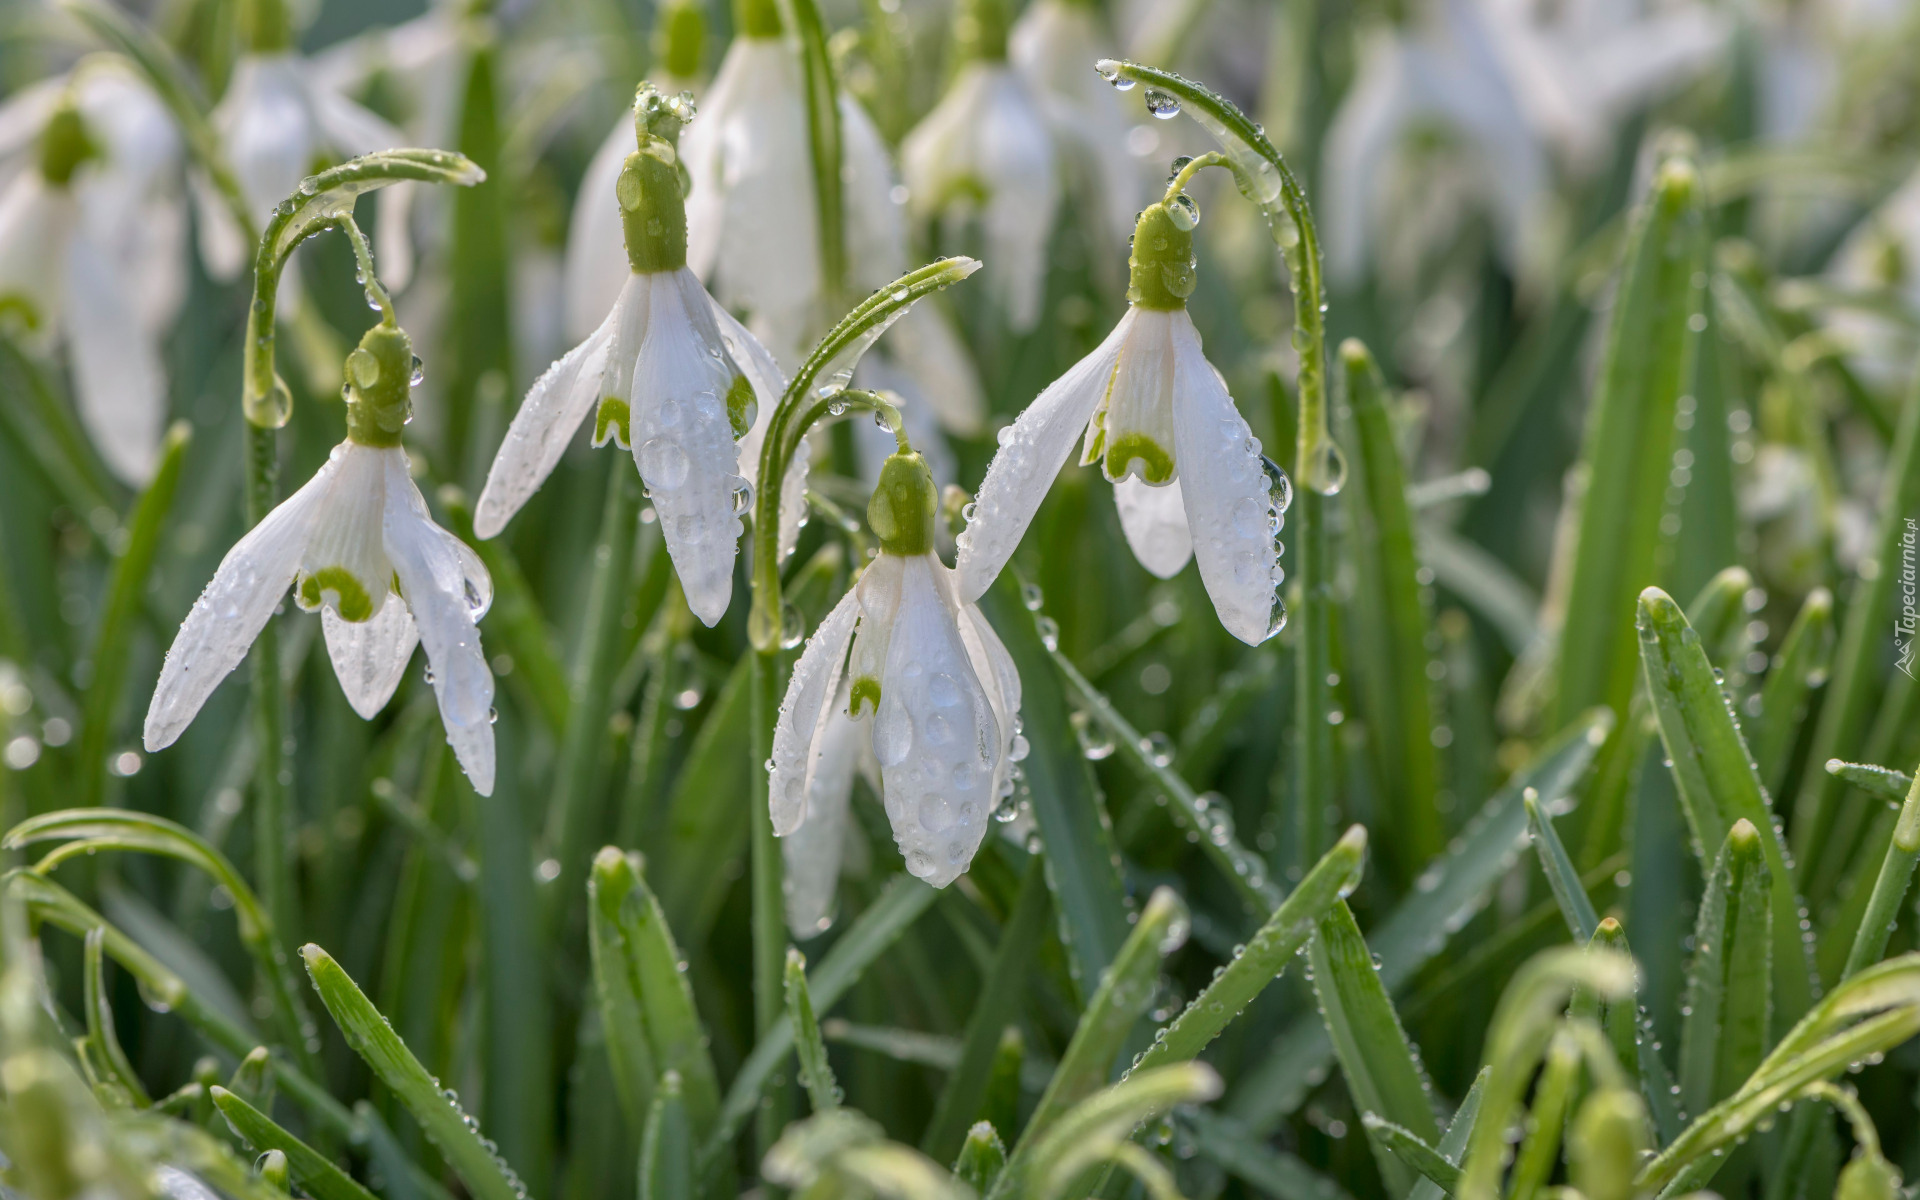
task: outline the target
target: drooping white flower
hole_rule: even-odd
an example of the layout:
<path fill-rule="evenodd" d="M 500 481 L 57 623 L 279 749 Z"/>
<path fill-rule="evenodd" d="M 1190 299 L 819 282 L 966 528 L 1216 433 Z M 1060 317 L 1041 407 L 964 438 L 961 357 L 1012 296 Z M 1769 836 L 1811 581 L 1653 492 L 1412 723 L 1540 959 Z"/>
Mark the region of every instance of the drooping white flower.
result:
<path fill-rule="evenodd" d="M 288 43 L 271 39 L 238 57 L 229 84 L 211 118 L 245 200 L 257 224 L 264 225 L 274 209 L 326 160 L 342 160 L 407 144 L 405 135 L 392 124 L 325 85 L 314 63 L 298 54 Z M 220 279 L 232 278 L 251 265 L 254 251 L 209 183 L 202 181 L 195 187 L 202 255 L 210 272 Z M 413 188 L 403 184 L 381 189 L 377 197 L 375 237 L 380 250 L 381 278 L 391 289 L 400 289 L 412 275 L 413 254 L 407 226 Z"/>
<path fill-rule="evenodd" d="M 1088 65 L 1113 56 L 1118 44 L 1103 26 L 1097 7 L 1085 0 L 1034 0 L 1014 23 L 1009 39 L 1009 57 L 1039 96 L 1059 147 L 1076 155 L 1108 224 L 1106 234 L 1115 243 L 1127 235 L 1137 214 L 1151 198 L 1139 161 L 1126 149 L 1130 122 L 1122 97 Z"/>
<path fill-rule="evenodd" d="M 691 113 L 681 100 L 668 100 L 649 88 L 642 90 L 637 120 L 642 149 L 629 155 L 607 202 L 621 211 L 629 270 L 622 291 L 597 329 L 541 376 L 516 413 L 476 506 L 475 530 L 482 539 L 496 535 L 550 473 L 591 408 L 597 407 L 593 440 L 599 446 L 611 437 L 630 450 L 660 519 L 663 534 L 690 607 L 705 624 L 715 624 L 730 602 L 734 558 L 751 487 L 740 471 L 738 439 L 749 432 L 758 411 L 771 411 L 785 385 L 776 364 L 749 332 L 714 302 L 686 264 L 687 232 L 674 147 L 647 123 L 677 124 Z"/>
<path fill-rule="evenodd" d="M 810 822 L 832 827 L 838 782 L 823 773 L 851 769 L 834 744 L 842 694 L 879 767 L 883 803 L 909 873 L 942 888 L 965 871 L 984 836 L 991 811 L 1013 786 L 1012 770 L 1028 749 L 1019 729 L 1020 682 L 1013 661 L 993 630 L 933 551 L 934 486 L 923 459 L 909 450 L 888 459 L 868 514 L 882 551 L 809 639 L 794 669 L 775 727 L 769 791 L 770 817 L 777 836 L 805 838 L 788 852 L 813 895 L 839 842 L 826 827 L 808 832 Z M 827 806 L 815 814 L 814 794 Z"/>
<path fill-rule="evenodd" d="M 1083 464 L 1100 463 L 1114 487 L 1120 517 L 1130 548 L 1149 571 L 1168 578 L 1193 557 L 1223 626 L 1250 645 L 1276 633 L 1285 615 L 1275 593 L 1282 579 L 1276 540 L 1290 495 L 1286 478 L 1266 461 L 1219 374 L 1208 361 L 1184 304 L 1194 285 L 1190 214 L 1183 205 L 1160 202 L 1143 211 L 1134 239 L 1128 311 L 1103 343 L 1054 382 L 1004 431 L 961 535 L 955 572 L 965 600 L 981 596 L 1010 558 L 1062 465 L 1084 429 Z"/>
<path fill-rule="evenodd" d="M 88 59 L 67 76 L 27 90 L 0 108 L 0 252 L 0 307 L 44 342 L 64 342 L 81 420 L 111 471 L 131 484 L 143 484 L 154 470 L 167 413 L 167 383 L 159 347 L 184 295 L 186 222 L 179 186 L 180 144 L 169 114 L 149 90 L 110 59 Z"/>
<path fill-rule="evenodd" d="M 911 206 L 917 215 L 980 220 L 991 287 L 1006 311 L 1009 328 L 1019 333 L 1032 329 L 1039 319 L 1048 262 L 1047 250 L 1060 197 L 1060 185 L 1054 144 L 1039 102 L 1025 78 L 1007 62 L 1004 18 L 992 0 L 970 4 L 960 19 L 965 60 L 944 96 L 902 143 L 902 163 Z"/>
<path fill-rule="evenodd" d="M 488 796 L 494 783 L 493 680 L 475 625 L 491 604 L 491 580 L 475 552 L 432 521 L 399 441 L 409 411 L 412 342 L 396 326 L 376 325 L 348 359 L 348 435 L 312 479 L 273 510 L 229 551 L 187 617 L 167 654 L 146 718 L 143 743 L 151 753 L 177 740 L 220 681 L 233 671 L 292 586 L 299 607 L 320 611 L 330 659 L 349 703 L 369 719 L 392 697 L 417 642 L 424 645 L 447 738 L 477 792 Z"/>
<path fill-rule="evenodd" d="M 1516 263 L 1541 241 L 1555 159 L 1577 174 L 1599 165 L 1618 125 L 1632 110 L 1697 73 L 1725 42 L 1730 26 L 1724 16 L 1705 5 L 1683 2 L 1652 7 L 1647 14 L 1607 0 L 1580 0 L 1547 7 L 1520 0 L 1433 0 L 1403 29 L 1377 30 L 1364 44 L 1356 77 L 1330 126 L 1323 159 L 1328 199 L 1322 207 L 1329 271 L 1338 279 L 1357 275 L 1369 250 L 1402 216 L 1391 204 L 1414 212 L 1433 203 L 1432 194 L 1416 180 L 1434 174 L 1430 164 L 1399 188 L 1387 187 L 1389 171 L 1410 143 L 1430 140 L 1435 126 L 1463 140 L 1467 161 L 1446 182 L 1495 215 L 1505 254 Z M 1451 230 L 1433 228 L 1426 237 L 1442 240 Z"/>

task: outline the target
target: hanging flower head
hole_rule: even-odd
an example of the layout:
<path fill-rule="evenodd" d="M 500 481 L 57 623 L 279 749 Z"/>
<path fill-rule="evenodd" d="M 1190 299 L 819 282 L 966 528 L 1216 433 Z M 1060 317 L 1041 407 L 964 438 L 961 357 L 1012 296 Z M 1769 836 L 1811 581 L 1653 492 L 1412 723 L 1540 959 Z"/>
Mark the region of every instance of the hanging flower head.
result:
<path fill-rule="evenodd" d="M 245 200 L 260 225 L 265 223 L 274 207 L 326 158 L 339 160 L 406 145 L 405 135 L 388 122 L 325 85 L 317 65 L 296 52 L 287 0 L 246 0 L 240 5 L 246 49 L 236 61 L 227 89 L 211 115 Z M 224 205 L 204 182 L 197 189 L 201 252 L 211 274 L 232 279 L 251 263 L 251 249 Z M 376 239 L 381 249 L 382 278 L 397 290 L 411 277 L 413 257 L 407 225 L 413 189 L 403 185 L 382 189 L 377 199 Z"/>
<path fill-rule="evenodd" d="M 592 442 L 602 446 L 610 437 L 630 451 L 659 516 L 667 547 L 692 611 L 708 626 L 720 620 L 730 602 L 736 545 L 752 489 L 740 472 L 737 440 L 752 427 L 758 407 L 773 405 L 785 386 L 777 367 L 753 336 L 714 302 L 687 266 L 687 228 L 679 160 L 673 138 L 694 113 L 689 99 L 664 97 L 650 83 L 640 88 L 634 113 L 639 149 L 628 155 L 610 201 L 619 204 L 630 271 L 619 297 L 598 328 L 536 381 L 509 428 L 476 507 L 475 528 L 480 538 L 494 537 L 549 475 L 590 409 L 597 408 Z"/>
<path fill-rule="evenodd" d="M 330 659 L 349 702 L 358 714 L 371 719 L 390 699 L 417 643 L 423 643 L 447 738 L 477 792 L 490 795 L 494 782 L 493 679 L 475 625 L 491 604 L 491 580 L 475 552 L 432 521 L 399 441 L 409 416 L 414 362 L 411 341 L 400 328 L 384 321 L 369 331 L 346 360 L 348 435 L 312 479 L 265 517 L 229 551 L 179 631 L 166 657 L 146 718 L 144 743 L 151 753 L 178 739 L 217 685 L 240 662 L 291 586 L 300 608 L 320 612 Z"/>
<path fill-rule="evenodd" d="M 1019 729 L 1020 682 L 1012 658 L 976 606 L 960 594 L 955 577 L 934 554 L 935 487 L 926 463 L 901 437 L 899 452 L 887 459 L 868 509 L 869 522 L 880 543 L 880 554 L 809 639 L 795 667 L 775 728 L 769 790 L 770 814 L 775 834 L 802 836 L 801 879 L 814 879 L 813 859 L 837 851 L 838 839 L 806 830 L 811 821 L 833 824 L 833 796 L 822 795 L 822 807 L 809 802 L 809 789 L 828 781 L 822 772 L 848 770 L 843 749 L 835 748 L 836 713 L 845 712 L 862 726 L 880 773 L 883 804 L 910 873 L 942 888 L 966 870 L 985 834 L 989 813 L 1013 789 L 1012 770 L 1028 749 Z M 821 916 L 816 878 L 812 897 L 801 897 L 802 915 Z"/>
<path fill-rule="evenodd" d="M 998 0 L 967 0 L 955 29 L 963 64 L 943 98 L 902 143 L 902 159 L 911 207 L 921 216 L 981 217 L 987 261 L 993 265 L 991 280 L 1013 331 L 1024 332 L 1037 324 L 1045 282 L 1048 246 L 1060 193 L 1054 146 L 1039 105 L 1024 78 L 1007 63 L 1007 18 Z"/>
<path fill-rule="evenodd" d="M 149 90 L 108 57 L 86 59 L 66 76 L 20 93 L 0 111 L 0 174 L 12 175 L 0 193 L 0 313 L 41 341 L 57 339 L 65 344 L 80 419 L 111 471 L 131 484 L 144 484 L 156 466 L 167 409 L 167 384 L 159 346 L 184 294 L 185 217 L 178 190 L 179 140 L 166 110 Z"/>
<path fill-rule="evenodd" d="M 1104 342 L 1043 392 L 1000 437 L 1000 445 L 977 495 L 967 527 L 959 536 L 956 571 L 965 599 L 981 596 L 1012 555 L 1077 437 L 1085 430 L 1082 464 L 1099 463 L 1111 483 L 1128 543 L 1143 566 L 1164 579 L 1194 559 L 1224 627 L 1250 645 L 1277 633 L 1285 615 L 1276 593 L 1282 578 L 1277 540 L 1291 492 L 1286 476 L 1263 455 L 1218 372 L 1207 360 L 1185 304 L 1196 283 L 1192 241 L 1198 211 L 1181 191 L 1192 172 L 1220 158 L 1211 154 L 1185 165 L 1162 201 L 1149 206 L 1138 219 L 1130 260 L 1129 309 Z"/>

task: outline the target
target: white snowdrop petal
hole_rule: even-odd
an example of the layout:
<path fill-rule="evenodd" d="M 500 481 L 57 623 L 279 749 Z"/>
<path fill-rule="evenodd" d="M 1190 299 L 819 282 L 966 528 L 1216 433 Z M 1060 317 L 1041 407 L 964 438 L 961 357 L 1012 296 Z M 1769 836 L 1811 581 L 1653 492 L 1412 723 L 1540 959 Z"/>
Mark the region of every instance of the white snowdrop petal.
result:
<path fill-rule="evenodd" d="M 975 497 L 973 515 L 957 539 L 957 570 L 961 580 L 960 594 L 970 602 L 979 599 L 1011 557 L 1076 440 L 1105 394 L 1121 344 L 1137 318 L 1131 306 L 1103 343 L 1043 391 L 999 437 L 1000 446 Z"/>
<path fill-rule="evenodd" d="M 1192 328 L 1185 310 L 1165 311 L 1135 309 L 1134 326 L 1121 344 L 1109 389 L 1092 418 L 1082 459 L 1083 464 L 1104 459 L 1103 470 L 1109 479 L 1117 480 L 1134 474 L 1144 479 L 1175 464 L 1173 427 L 1175 354 L 1174 330 L 1182 321 Z M 1157 453 L 1169 461 L 1162 463 L 1151 461 Z"/>
<path fill-rule="evenodd" d="M 938 305 L 930 299 L 916 306 L 896 323 L 888 339 L 889 352 L 915 386 L 916 391 L 946 430 L 962 437 L 976 437 L 984 427 L 987 409 L 984 393 L 970 355 Z"/>
<path fill-rule="evenodd" d="M 618 304 L 596 331 L 546 370 L 528 392 L 513 419 L 490 470 L 475 509 L 474 526 L 477 537 L 495 537 L 556 466 L 578 428 L 600 396 L 600 384 L 620 310 Z"/>
<path fill-rule="evenodd" d="M 632 116 L 624 114 L 590 160 L 575 200 L 565 254 L 564 329 L 567 338 L 585 338 L 615 303 L 631 272 L 625 249 L 623 225 L 615 188 L 626 157 L 636 146 Z"/>
<path fill-rule="evenodd" d="M 788 383 L 774 356 L 750 331 L 720 305 L 707 296 L 718 332 L 735 366 L 745 375 L 755 395 L 755 418 L 745 436 L 738 442 L 739 475 L 757 488 L 759 464 L 767 428 Z M 804 446 L 795 455 L 782 482 L 780 511 L 781 521 L 779 554 L 782 561 L 794 552 L 807 511 L 805 494 L 810 460 Z"/>
<path fill-rule="evenodd" d="M 1038 94 L 1060 149 L 1074 152 L 1087 175 L 1108 224 L 1107 234 L 1117 245 L 1131 233 L 1136 215 L 1148 203 L 1147 176 L 1141 164 L 1127 149 L 1127 134 L 1133 119 L 1127 101 L 1086 65 L 1102 58 L 1117 57 L 1118 41 L 1105 30 L 1096 9 L 1068 0 L 1039 0 L 1027 6 L 1009 32 L 1009 58 Z"/>
<path fill-rule="evenodd" d="M 69 85 L 70 76 L 60 75 L 35 82 L 20 88 L 0 103 L 0 157 L 11 157 L 36 145 L 43 133 L 48 119 L 58 106 Z"/>
<path fill-rule="evenodd" d="M 786 920 L 796 940 L 813 939 L 830 925 L 848 831 L 847 820 L 853 784 L 866 727 L 846 716 L 843 703 L 828 704 L 824 725 L 813 754 L 813 765 L 806 787 L 804 820 L 780 842 L 785 869 L 783 880 Z"/>
<path fill-rule="evenodd" d="M 351 708 L 364 719 L 372 719 L 386 705 L 399 685 L 419 638 L 407 603 L 400 597 L 389 593 L 371 620 L 350 623 L 329 607 L 321 610 L 321 621 L 329 658 Z"/>
<path fill-rule="evenodd" d="M 597 396 L 627 402 L 630 409 L 634 398 L 635 373 L 656 301 L 656 276 L 628 271 L 627 280 L 610 316 L 611 334 Z M 624 448 L 631 448 L 629 421 L 625 427 L 614 421 L 601 428 L 596 414 L 592 440 L 594 447 L 603 446 L 610 437 Z"/>
<path fill-rule="evenodd" d="M 194 171 L 189 174 L 189 189 L 193 204 L 199 252 L 209 275 L 217 281 L 228 282 L 236 278 L 243 269 L 251 265 L 251 249 L 239 225 L 219 192 L 201 172 Z"/>
<path fill-rule="evenodd" d="M 423 499 L 407 472 L 405 453 L 395 449 L 387 459 L 387 489 L 384 525 L 387 551 L 428 658 L 432 682 L 448 740 L 476 792 L 490 796 L 494 782 L 495 756 L 492 707 L 494 683 L 468 601 L 462 561 L 449 544 L 450 536 L 432 522 Z"/>
<path fill-rule="evenodd" d="M 161 434 L 167 417 L 167 383 L 159 352 L 151 335 L 143 328 L 128 287 L 90 238 L 78 233 L 69 241 L 66 266 L 67 276 L 66 333 L 79 413 L 87 432 L 116 476 L 137 487 L 145 484 L 157 466 Z"/>
<path fill-rule="evenodd" d="M 846 254 L 851 284 L 861 292 L 881 289 L 906 271 L 908 264 L 908 241 L 905 205 L 894 198 L 895 177 L 886 143 L 864 106 L 844 89 L 838 95 L 843 145 L 847 243 Z"/>
<path fill-rule="evenodd" d="M 685 291 L 673 272 L 650 276 L 652 310 L 633 373 L 631 443 L 634 460 L 651 496 L 668 549 L 690 608 L 703 623 L 712 627 L 724 613 L 731 599 L 734 563 L 741 522 L 735 510 L 735 495 L 747 485 L 737 473 L 738 455 L 724 398 L 733 375 L 704 302 L 690 312 Z"/>
<path fill-rule="evenodd" d="M 1271 636 L 1270 621 L 1279 575 L 1269 482 L 1259 450 L 1218 373 L 1204 358 L 1199 337 L 1183 311 L 1175 325 L 1176 377 L 1175 432 L 1184 501 L 1200 574 L 1224 627 L 1240 640 L 1255 646 Z"/>
<path fill-rule="evenodd" d="M 769 809 L 775 835 L 784 837 L 799 827 L 806 814 L 805 789 L 816 732 L 819 728 L 822 709 L 838 684 L 860 607 L 857 589 L 850 589 L 815 629 L 797 660 L 776 719 L 772 750 L 773 766 L 769 781 Z"/>
<path fill-rule="evenodd" d="M 222 679 L 238 665 L 292 583 L 316 519 L 331 490 L 337 463 L 330 459 L 309 482 L 273 510 L 231 548 L 187 616 L 166 655 L 145 722 L 143 741 L 148 752 L 158 751 L 175 741 Z"/>
<path fill-rule="evenodd" d="M 905 559 L 877 713 L 872 724 L 872 747 L 881 768 L 883 801 L 909 872 L 936 887 L 944 887 L 965 871 L 983 838 L 993 801 L 994 775 L 1002 759 L 999 729 L 989 700 L 972 665 L 937 570 L 943 569 L 931 554 Z"/>
<path fill-rule="evenodd" d="M 367 619 L 377 612 L 390 589 L 394 570 L 385 550 L 384 518 L 391 461 L 396 455 L 405 468 L 405 451 L 370 447 L 347 441 L 337 446 L 330 456 L 336 467 L 334 487 L 317 516 L 305 551 L 295 589 L 295 602 L 309 610 L 325 605 L 351 620 Z"/>
<path fill-rule="evenodd" d="M 257 220 L 264 221 L 275 205 L 290 195 L 309 172 L 319 147 L 319 132 L 303 80 L 301 62 L 291 53 L 243 54 L 236 63 L 226 92 L 211 118 L 222 139 L 241 190 Z"/>
<path fill-rule="evenodd" d="M 860 618 L 852 646 L 847 672 L 850 689 L 865 686 L 878 690 L 885 673 L 887 657 L 900 596 L 900 584 L 904 560 L 898 556 L 882 554 L 874 560 L 860 577 L 854 589 L 860 597 Z M 857 701 L 850 696 L 850 712 L 856 703 L 862 708 L 855 716 L 872 715 L 874 709 L 872 695 L 863 695 Z"/>
<path fill-rule="evenodd" d="M 70 192 L 48 186 L 37 170 L 24 171 L 0 192 L 0 305 L 23 310 L 40 332 L 54 328 L 62 319 L 68 273 L 65 251 L 75 226 L 76 215 Z"/>
<path fill-rule="evenodd" d="M 1162 579 L 1173 578 L 1193 555 L 1193 541 L 1178 479 L 1164 486 L 1156 487 L 1130 477 L 1114 485 L 1115 500 L 1124 534 L 1137 559 L 1149 572 Z"/>

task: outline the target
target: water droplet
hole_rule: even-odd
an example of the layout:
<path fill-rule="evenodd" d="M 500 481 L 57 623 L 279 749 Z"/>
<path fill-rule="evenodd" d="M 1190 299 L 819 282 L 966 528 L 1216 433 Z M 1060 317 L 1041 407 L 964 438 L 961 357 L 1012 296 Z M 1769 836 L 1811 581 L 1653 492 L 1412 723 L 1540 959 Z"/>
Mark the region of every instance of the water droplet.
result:
<path fill-rule="evenodd" d="M 685 450 L 676 442 L 667 438 L 652 438 L 641 446 L 638 466 L 649 488 L 658 491 L 672 491 L 681 487 L 689 476 L 690 462 Z"/>
<path fill-rule="evenodd" d="M 1180 102 L 1174 95 L 1149 87 L 1144 96 L 1148 111 L 1155 117 L 1163 120 L 1172 118 L 1180 113 Z"/>
<path fill-rule="evenodd" d="M 1021 586 L 1022 602 L 1029 611 L 1038 612 L 1042 607 L 1044 600 L 1042 589 L 1035 583 L 1026 583 Z"/>

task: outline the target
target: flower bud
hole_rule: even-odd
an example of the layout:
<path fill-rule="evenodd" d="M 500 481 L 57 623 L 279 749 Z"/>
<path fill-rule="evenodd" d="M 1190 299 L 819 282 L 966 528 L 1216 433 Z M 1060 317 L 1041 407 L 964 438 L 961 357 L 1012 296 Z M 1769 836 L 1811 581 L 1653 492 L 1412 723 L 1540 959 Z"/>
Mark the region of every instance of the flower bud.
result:
<path fill-rule="evenodd" d="M 928 553 L 934 545 L 934 519 L 937 506 L 937 492 L 928 466 L 921 454 L 908 450 L 889 455 L 881 468 L 879 482 L 868 505 L 868 522 L 885 552 L 903 557 Z"/>
<path fill-rule="evenodd" d="M 1892 1200 L 1901 1195 L 1899 1172 L 1879 1153 L 1856 1155 L 1839 1174 L 1834 1196 L 1838 1200 Z"/>
<path fill-rule="evenodd" d="M 1643 1103 L 1635 1094 L 1623 1088 L 1608 1088 L 1597 1092 L 1582 1105 L 1570 1132 L 1567 1156 L 1573 1185 L 1589 1200 L 1630 1200 L 1636 1194 L 1633 1181 L 1639 1169 L 1642 1153 L 1647 1147 L 1647 1121 Z"/>

